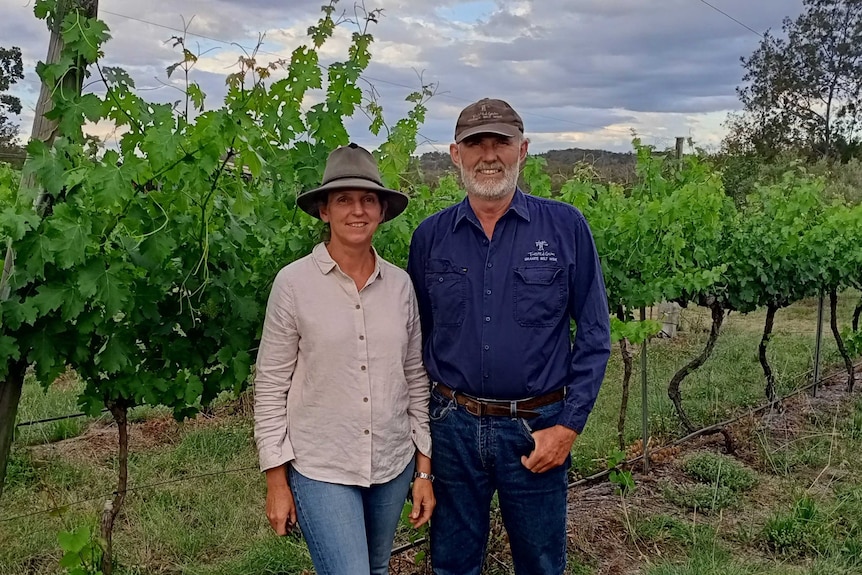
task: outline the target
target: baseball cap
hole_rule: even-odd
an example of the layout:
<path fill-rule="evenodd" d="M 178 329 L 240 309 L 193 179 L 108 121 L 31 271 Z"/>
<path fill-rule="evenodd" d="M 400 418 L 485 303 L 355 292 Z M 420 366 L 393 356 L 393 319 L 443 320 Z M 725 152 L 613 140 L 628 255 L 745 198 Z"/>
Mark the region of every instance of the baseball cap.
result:
<path fill-rule="evenodd" d="M 463 108 L 458 118 L 455 130 L 455 142 L 459 143 L 466 138 L 477 134 L 486 133 L 498 134 L 510 137 L 516 137 L 522 135 L 524 130 L 523 121 L 516 111 L 505 101 L 497 99 L 484 98 Z"/>

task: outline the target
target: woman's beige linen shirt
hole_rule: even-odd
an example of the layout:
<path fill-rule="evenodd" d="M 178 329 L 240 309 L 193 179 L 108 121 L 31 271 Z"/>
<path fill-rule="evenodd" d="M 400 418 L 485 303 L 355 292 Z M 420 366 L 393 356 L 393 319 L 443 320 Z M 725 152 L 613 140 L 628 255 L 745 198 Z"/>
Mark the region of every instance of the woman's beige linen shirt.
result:
<path fill-rule="evenodd" d="M 354 281 L 341 271 L 322 242 L 307 256 L 284 267 L 277 275 L 269 297 L 256 366 L 255 385 L 255 436 L 262 471 L 290 462 L 303 475 L 320 481 L 363 486 L 387 482 L 404 470 L 417 450 L 430 457 L 431 443 L 428 421 L 429 382 L 422 362 L 420 322 L 415 294 L 408 273 L 375 255 L 375 269 L 362 290 L 357 291 Z"/>

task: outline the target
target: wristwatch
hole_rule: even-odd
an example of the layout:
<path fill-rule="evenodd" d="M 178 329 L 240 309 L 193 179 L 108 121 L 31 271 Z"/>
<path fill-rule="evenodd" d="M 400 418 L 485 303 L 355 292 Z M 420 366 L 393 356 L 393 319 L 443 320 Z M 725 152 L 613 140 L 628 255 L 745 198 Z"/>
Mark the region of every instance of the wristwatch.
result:
<path fill-rule="evenodd" d="M 423 472 L 418 471 L 414 473 L 413 478 L 415 479 L 419 478 L 420 479 L 424 479 L 428 480 L 432 482 L 434 481 L 434 476 L 431 474 Z"/>

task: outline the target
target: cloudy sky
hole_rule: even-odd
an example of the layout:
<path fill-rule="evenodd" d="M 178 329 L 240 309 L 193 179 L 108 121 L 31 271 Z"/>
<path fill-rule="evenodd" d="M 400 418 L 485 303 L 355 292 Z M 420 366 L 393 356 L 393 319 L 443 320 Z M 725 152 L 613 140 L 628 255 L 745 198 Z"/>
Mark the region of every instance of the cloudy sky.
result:
<path fill-rule="evenodd" d="M 402 99 L 422 82 L 437 84 L 437 94 L 431 99 L 420 151 L 447 149 L 458 112 L 470 102 L 485 96 L 506 99 L 521 113 L 534 152 L 578 146 L 623 151 L 630 149 L 631 130 L 636 130 L 647 143 L 671 147 L 675 136 L 692 137 L 699 145 L 717 147 L 727 113 L 739 107 L 735 90 L 742 77 L 739 57 L 749 55 L 759 44 L 758 32 L 780 29 L 783 17 L 799 15 L 803 0 L 478 0 L 364 0 L 367 9 L 383 8 L 383 17 L 370 30 L 375 37 L 372 62 L 365 77 L 378 93 L 388 121 L 395 122 L 407 108 Z M 100 17 L 109 25 L 113 38 L 105 47 L 105 64 L 123 67 L 133 76 L 142 95 L 153 101 L 175 101 L 181 96 L 164 70 L 179 58 L 169 39 L 188 23 L 188 46 L 202 55 L 191 78 L 202 85 L 209 107 L 217 107 L 224 93 L 224 77 L 235 70 L 241 46 L 252 50 L 260 34 L 265 34 L 259 60 L 266 61 L 288 56 L 295 47 L 308 41 L 305 30 L 319 19 L 321 0 L 99 0 Z M 12 89 L 21 98 L 25 109 L 20 119 L 22 131 L 28 135 L 40 84 L 34 70 L 37 61 L 45 58 L 48 39 L 45 24 L 32 16 L 32 1 L 0 0 L 0 46 L 21 46 L 27 78 Z M 323 62 L 345 59 L 350 36 L 357 28 L 346 22 L 321 52 Z M 348 125 L 354 140 L 373 148 L 380 142 L 367 132 L 367 120 L 361 114 Z M 340 0 L 335 10 L 354 17 L 354 1 Z M 95 130 L 109 141 L 117 136 L 103 126 Z"/>

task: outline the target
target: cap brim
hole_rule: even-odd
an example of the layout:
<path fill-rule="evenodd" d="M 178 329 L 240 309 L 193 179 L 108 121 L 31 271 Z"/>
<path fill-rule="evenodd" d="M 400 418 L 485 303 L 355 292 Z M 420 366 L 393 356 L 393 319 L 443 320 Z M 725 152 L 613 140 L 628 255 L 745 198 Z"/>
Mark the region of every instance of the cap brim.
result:
<path fill-rule="evenodd" d="M 523 134 L 517 127 L 506 124 L 487 124 L 467 129 L 457 136 L 455 140 L 456 143 L 460 143 L 465 139 L 474 135 L 488 133 L 501 135 L 509 137 L 517 137 Z"/>
<path fill-rule="evenodd" d="M 387 206 L 383 221 L 391 220 L 399 215 L 406 209 L 409 199 L 407 195 L 400 191 L 379 186 L 368 180 L 360 178 L 345 178 L 335 180 L 317 188 L 299 194 L 296 199 L 296 203 L 303 211 L 320 220 L 319 207 L 327 194 L 332 191 L 343 190 L 365 190 L 377 192 L 384 195 Z"/>

